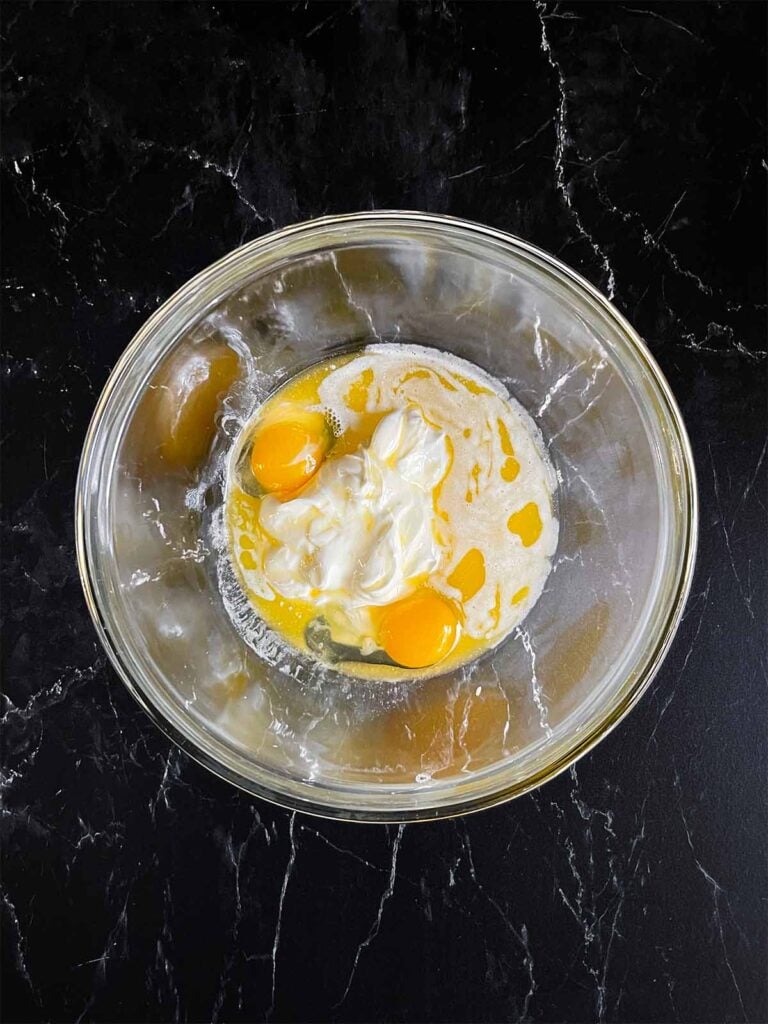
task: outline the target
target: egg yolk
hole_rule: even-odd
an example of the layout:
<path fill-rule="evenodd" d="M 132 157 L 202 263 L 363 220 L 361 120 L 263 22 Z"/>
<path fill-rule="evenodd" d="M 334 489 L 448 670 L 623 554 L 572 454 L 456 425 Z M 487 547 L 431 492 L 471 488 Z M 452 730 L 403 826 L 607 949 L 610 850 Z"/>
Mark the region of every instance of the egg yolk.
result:
<path fill-rule="evenodd" d="M 458 621 L 456 612 L 448 601 L 433 591 L 423 589 L 387 607 L 382 616 L 378 632 L 380 644 L 393 661 L 406 668 L 422 668 L 435 664 L 449 653 L 455 643 Z"/>
<path fill-rule="evenodd" d="M 330 446 L 331 434 L 323 413 L 304 413 L 299 417 L 265 422 L 257 428 L 253 438 L 250 459 L 251 471 L 262 488 L 269 492 L 290 492 L 296 490 L 309 481 L 321 464 Z"/>
<path fill-rule="evenodd" d="M 519 536 L 524 547 L 531 547 L 539 538 L 542 531 L 542 523 L 537 504 L 531 501 L 510 516 L 508 522 L 508 529 Z"/>

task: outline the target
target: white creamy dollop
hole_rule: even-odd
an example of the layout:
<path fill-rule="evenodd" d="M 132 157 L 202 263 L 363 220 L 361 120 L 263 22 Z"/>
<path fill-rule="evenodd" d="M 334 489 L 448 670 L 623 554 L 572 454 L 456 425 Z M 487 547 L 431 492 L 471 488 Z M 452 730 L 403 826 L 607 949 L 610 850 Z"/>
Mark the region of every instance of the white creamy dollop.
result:
<path fill-rule="evenodd" d="M 275 543 L 264 556 L 263 572 L 266 582 L 284 598 L 311 600 L 317 603 L 336 602 L 348 608 L 388 605 L 409 593 L 415 580 L 435 572 L 443 554 L 433 493 L 448 471 L 449 455 L 446 434 L 428 423 L 418 409 L 410 405 L 388 414 L 378 423 L 369 445 L 342 457 L 329 459 L 298 497 L 283 502 L 270 495 L 262 500 L 259 516 L 261 527 Z"/>

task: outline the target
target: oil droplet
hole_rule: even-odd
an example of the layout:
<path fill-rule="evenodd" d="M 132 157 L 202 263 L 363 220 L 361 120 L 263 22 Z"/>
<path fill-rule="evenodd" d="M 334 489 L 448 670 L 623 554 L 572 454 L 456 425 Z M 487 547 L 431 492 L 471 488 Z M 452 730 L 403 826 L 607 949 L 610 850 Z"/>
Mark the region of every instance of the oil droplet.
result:
<path fill-rule="evenodd" d="M 486 577 L 485 561 L 482 552 L 476 547 L 467 551 L 448 578 L 449 585 L 460 591 L 465 602 L 471 599 L 484 585 Z"/>
<path fill-rule="evenodd" d="M 516 605 L 520 603 L 525 600 L 531 590 L 528 586 L 524 586 L 517 591 L 511 598 L 511 604 Z"/>
<path fill-rule="evenodd" d="M 524 547 L 531 547 L 539 538 L 542 531 L 542 523 L 537 504 L 530 502 L 511 515 L 507 524 L 509 530 L 519 536 Z"/>
<path fill-rule="evenodd" d="M 463 431 L 463 436 L 468 439 L 471 435 L 471 432 L 472 434 L 471 428 L 465 428 Z"/>
<path fill-rule="evenodd" d="M 241 534 L 240 539 L 240 544 L 241 548 L 248 549 L 252 549 L 255 547 L 255 543 L 252 537 L 247 534 Z"/>
<path fill-rule="evenodd" d="M 360 413 L 364 412 L 366 408 L 368 399 L 368 393 L 373 380 L 373 371 L 369 368 L 363 370 L 359 378 L 352 383 L 345 397 L 345 403 L 352 411 Z"/>
<path fill-rule="evenodd" d="M 506 456 L 505 462 L 501 470 L 501 476 L 507 482 L 513 482 L 517 476 L 520 468 L 519 463 L 514 456 L 514 451 L 506 425 L 501 419 L 497 420 L 501 446 L 503 454 Z"/>

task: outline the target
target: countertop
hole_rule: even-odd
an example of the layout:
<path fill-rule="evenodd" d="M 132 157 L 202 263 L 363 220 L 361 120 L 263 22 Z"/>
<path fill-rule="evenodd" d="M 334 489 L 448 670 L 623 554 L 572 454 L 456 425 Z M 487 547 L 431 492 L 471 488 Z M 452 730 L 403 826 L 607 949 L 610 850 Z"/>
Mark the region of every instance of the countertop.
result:
<path fill-rule="evenodd" d="M 764 1021 L 767 1016 L 765 547 L 765 4 L 625 4 L 3 4 L 4 460 L 3 1018 L 7 1021 Z M 701 537 L 692 595 L 672 650 L 641 705 L 588 756 L 542 789 L 495 810 L 440 823 L 386 827 L 328 823 L 262 803 L 230 787 L 180 753 L 146 718 L 105 661 L 83 601 L 74 558 L 72 504 L 80 448 L 97 396 L 117 358 L 146 317 L 191 275 L 240 244 L 278 227 L 326 213 L 375 208 L 418 209 L 455 214 L 513 232 L 560 256 L 609 295 L 644 337 L 672 385 L 690 432 L 699 478 Z"/>

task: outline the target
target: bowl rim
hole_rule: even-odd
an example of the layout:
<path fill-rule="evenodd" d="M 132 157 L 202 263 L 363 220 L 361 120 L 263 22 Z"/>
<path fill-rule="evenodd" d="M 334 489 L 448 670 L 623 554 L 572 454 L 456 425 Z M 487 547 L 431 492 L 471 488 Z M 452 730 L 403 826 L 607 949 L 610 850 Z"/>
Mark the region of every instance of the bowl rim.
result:
<path fill-rule="evenodd" d="M 229 252 L 194 275 L 161 304 L 140 327 L 114 365 L 98 399 L 84 441 L 76 483 L 74 509 L 77 564 L 86 603 L 101 643 L 121 681 L 156 726 L 178 747 L 209 771 L 240 789 L 283 808 L 326 819 L 376 823 L 408 823 L 452 818 L 496 806 L 533 790 L 569 768 L 590 751 L 622 721 L 646 692 L 659 670 L 678 629 L 692 585 L 699 531 L 699 508 L 694 457 L 679 407 L 666 379 L 653 355 L 630 323 L 594 285 L 556 257 L 520 237 L 480 223 L 447 215 L 405 210 L 374 210 L 309 219 L 262 235 Z M 210 754 L 167 718 L 136 680 L 111 633 L 94 580 L 88 551 L 85 490 L 97 435 L 112 394 L 134 356 L 168 316 L 205 285 L 217 279 L 231 264 L 301 234 L 348 225 L 384 226 L 389 223 L 406 227 L 446 227 L 489 239 L 543 264 L 588 296 L 608 319 L 613 321 L 648 372 L 663 404 L 682 458 L 681 467 L 683 505 L 679 518 L 685 526 L 676 582 L 668 598 L 668 610 L 653 642 L 634 668 L 635 681 L 618 700 L 590 720 L 583 736 L 574 738 L 558 757 L 527 777 L 491 791 L 457 800 L 456 804 L 359 810 L 311 799 L 319 790 L 310 780 L 300 780 L 299 788 L 308 792 L 306 796 L 273 789 L 253 779 L 245 778 Z"/>

